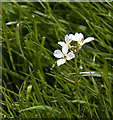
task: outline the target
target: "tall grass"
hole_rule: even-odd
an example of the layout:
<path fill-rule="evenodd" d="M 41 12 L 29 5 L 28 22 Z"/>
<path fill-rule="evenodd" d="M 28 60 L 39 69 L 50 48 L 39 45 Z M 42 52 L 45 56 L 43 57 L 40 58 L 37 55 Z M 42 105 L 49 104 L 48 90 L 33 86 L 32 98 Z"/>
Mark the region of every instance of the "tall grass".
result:
<path fill-rule="evenodd" d="M 113 2 L 105 3 L 101 2 L 99 3 L 91 2 L 93 3 L 65 2 L 52 3 L 46 2 L 41 2 L 33 3 L 29 2 L 19 3 L 13 2 L 11 3 L 2 3 L 2 66 L 0 69 L 3 73 L 2 78 L 3 87 L 2 85 L 1 88 L 3 96 L 2 105 L 2 114 L 4 118 L 86 118 L 101 119 L 103 118 L 108 119 L 113 119 L 113 88 L 112 90 L 113 82 L 113 30 Z M 73 34 L 76 32 L 80 32 L 84 34 L 85 38 L 90 36 L 96 39 L 90 43 L 84 45 L 82 51 L 81 61 L 77 61 L 76 66 L 74 60 L 72 60 L 65 64 L 59 67 L 55 64 L 57 59 L 53 56 L 54 49 L 61 49 L 57 42 L 60 41 L 64 41 L 65 34 Z M 79 68 L 79 64 L 83 66 L 83 70 L 76 72 Z"/>

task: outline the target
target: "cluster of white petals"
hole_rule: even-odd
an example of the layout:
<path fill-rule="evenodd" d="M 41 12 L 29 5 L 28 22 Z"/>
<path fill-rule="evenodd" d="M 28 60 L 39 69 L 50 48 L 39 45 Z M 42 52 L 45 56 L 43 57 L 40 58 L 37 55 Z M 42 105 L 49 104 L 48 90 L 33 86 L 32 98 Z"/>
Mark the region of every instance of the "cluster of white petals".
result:
<path fill-rule="evenodd" d="M 69 38 L 72 42 L 73 39 L 73 41 L 77 41 L 78 45 L 81 47 L 86 43 L 90 42 L 91 41 L 95 39 L 93 37 L 89 37 L 84 40 L 84 37 L 82 33 L 75 33 L 75 35 L 71 34 L 70 33 Z"/>
<path fill-rule="evenodd" d="M 55 50 L 54 52 L 54 56 L 58 58 L 60 58 L 57 62 L 58 67 L 59 66 L 65 63 L 67 61 L 65 60 L 70 60 L 74 58 L 76 56 L 72 53 L 74 52 L 72 51 L 68 53 L 68 46 L 66 44 L 62 47 L 62 51 L 58 50 Z"/>
<path fill-rule="evenodd" d="M 74 58 L 75 56 L 76 55 L 72 52 L 74 51 L 70 51 L 68 54 L 68 50 L 71 49 L 71 43 L 70 45 L 71 41 L 76 41 L 77 43 L 77 47 L 81 47 L 86 43 L 90 42 L 91 41 L 95 39 L 93 37 L 89 37 L 84 40 L 84 37 L 82 33 L 75 33 L 75 35 L 71 34 L 68 36 L 67 34 L 65 37 L 65 42 L 59 41 L 58 44 L 62 46 L 62 51 L 58 50 L 55 50 L 54 52 L 54 56 L 58 58 L 61 58 L 57 61 L 57 65 L 59 66 L 65 63 L 67 61 L 65 60 L 70 60 Z"/>

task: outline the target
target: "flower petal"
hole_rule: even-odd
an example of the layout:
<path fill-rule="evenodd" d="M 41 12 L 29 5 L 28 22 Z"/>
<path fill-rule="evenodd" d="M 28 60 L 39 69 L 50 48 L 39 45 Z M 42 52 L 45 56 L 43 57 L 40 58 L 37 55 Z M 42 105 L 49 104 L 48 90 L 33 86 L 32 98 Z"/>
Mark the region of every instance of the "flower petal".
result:
<path fill-rule="evenodd" d="M 75 41 L 82 41 L 80 40 L 84 39 L 84 37 L 82 33 L 75 33 Z"/>
<path fill-rule="evenodd" d="M 59 59 L 57 62 L 58 67 L 59 66 L 65 63 L 66 61 L 66 59 Z"/>
<path fill-rule="evenodd" d="M 68 45 L 65 44 L 62 48 L 62 50 L 63 54 L 67 54 L 68 50 Z"/>
<path fill-rule="evenodd" d="M 76 38 L 77 37 L 84 38 L 83 34 L 81 33 L 75 33 Z"/>
<path fill-rule="evenodd" d="M 76 41 L 75 35 L 71 34 L 69 34 L 69 38 L 71 42 L 73 40 Z"/>
<path fill-rule="evenodd" d="M 93 37 L 89 37 L 85 39 L 82 44 L 83 46 L 86 42 L 87 43 L 91 41 L 95 39 Z"/>
<path fill-rule="evenodd" d="M 62 58 L 63 57 L 63 53 L 59 50 L 55 50 L 54 52 L 54 56 L 58 58 Z"/>
<path fill-rule="evenodd" d="M 67 60 L 70 60 L 74 58 L 76 56 L 72 53 L 74 52 L 72 51 L 68 53 L 67 56 Z"/>
<path fill-rule="evenodd" d="M 63 42 L 62 43 L 61 41 L 57 43 L 62 46 L 62 47 L 67 43 Z"/>
<path fill-rule="evenodd" d="M 65 37 L 65 40 L 68 44 L 69 42 L 69 36 L 67 34 Z"/>

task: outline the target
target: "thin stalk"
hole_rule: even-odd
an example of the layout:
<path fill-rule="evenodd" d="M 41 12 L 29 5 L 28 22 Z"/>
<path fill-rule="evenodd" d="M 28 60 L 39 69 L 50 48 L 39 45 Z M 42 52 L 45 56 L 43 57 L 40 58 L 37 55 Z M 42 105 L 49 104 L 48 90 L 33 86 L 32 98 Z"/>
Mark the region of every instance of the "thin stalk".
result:
<path fill-rule="evenodd" d="M 75 69 L 76 77 L 76 81 L 78 81 L 78 77 L 79 71 L 77 61 L 78 56 L 78 52 L 76 52 L 74 60 L 75 62 Z"/>

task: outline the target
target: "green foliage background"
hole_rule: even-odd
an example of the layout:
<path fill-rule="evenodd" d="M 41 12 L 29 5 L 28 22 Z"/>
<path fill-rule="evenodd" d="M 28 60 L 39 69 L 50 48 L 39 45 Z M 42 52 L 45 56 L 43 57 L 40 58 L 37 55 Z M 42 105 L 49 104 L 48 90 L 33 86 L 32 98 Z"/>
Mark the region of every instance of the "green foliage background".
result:
<path fill-rule="evenodd" d="M 92 118 L 97 119 L 108 118 L 112 119 L 113 117 L 113 49 L 113 2 L 95 2 L 88 2 L 84 3 L 76 2 L 53 2 L 55 3 L 43 2 L 45 3 L 39 2 L 34 3 L 28 2 L 22 2 L 2 3 L 2 67 L 0 67 L 2 71 L 2 84 L 1 88 L 2 92 L 2 114 L 4 118 L 63 118 Z M 56 59 L 53 55 L 54 50 L 62 48 L 56 43 L 59 41 L 64 41 L 65 35 L 68 34 L 76 34 L 74 32 L 83 33 L 85 37 L 93 37 L 96 39 L 90 43 L 84 45 L 82 51 L 82 65 L 84 69 L 78 72 L 80 76 L 76 77 L 76 70 L 79 68 L 75 64 L 73 60 L 59 67 L 56 64 Z M 80 64 L 78 59 L 77 63 Z"/>

